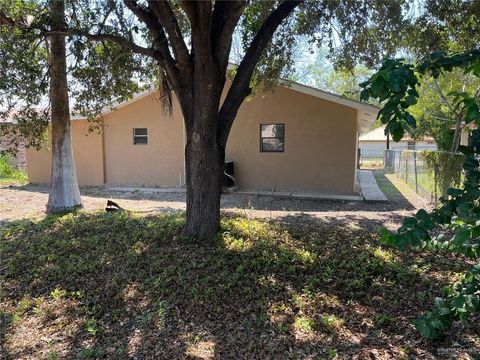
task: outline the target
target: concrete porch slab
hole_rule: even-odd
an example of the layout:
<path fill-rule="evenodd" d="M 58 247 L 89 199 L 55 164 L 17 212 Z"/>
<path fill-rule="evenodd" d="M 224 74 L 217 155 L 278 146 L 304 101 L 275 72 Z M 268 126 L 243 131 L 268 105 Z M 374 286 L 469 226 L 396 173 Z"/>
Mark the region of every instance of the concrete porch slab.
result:
<path fill-rule="evenodd" d="M 362 201 L 363 199 L 361 196 L 357 195 L 346 195 L 328 194 L 320 193 L 300 192 L 295 192 L 292 194 L 292 198 L 303 199 L 314 199 L 333 200 L 356 201 Z"/>
<path fill-rule="evenodd" d="M 372 171 L 366 170 L 359 170 L 358 173 L 361 193 L 365 201 L 387 202 L 388 200 L 384 194 L 378 186 Z"/>
<path fill-rule="evenodd" d="M 254 189 L 241 189 L 235 193 L 237 194 L 248 195 L 253 195 L 270 196 L 280 198 L 305 199 L 303 200 L 328 200 L 351 201 L 361 201 L 364 199 L 358 195 L 342 195 L 321 193 L 309 192 L 300 192 L 278 191 L 273 191 Z"/>
<path fill-rule="evenodd" d="M 364 201 L 363 197 L 359 195 L 344 195 L 310 192 L 305 192 L 277 191 L 273 191 L 247 188 L 243 189 L 241 188 L 231 193 L 234 194 L 259 196 L 269 196 L 278 198 L 306 200 L 325 200 L 348 201 Z M 111 186 L 105 186 L 105 189 L 109 191 L 130 192 L 140 192 L 153 194 L 154 193 L 177 193 L 186 194 L 186 187 L 153 187 L 131 186 Z"/>
<path fill-rule="evenodd" d="M 186 193 L 186 187 L 153 187 L 131 186 L 106 186 L 105 189 L 109 191 L 130 192 L 135 192 L 135 191 L 147 193 Z"/>
<path fill-rule="evenodd" d="M 292 192 L 278 191 L 272 191 L 255 189 L 245 188 L 246 189 L 241 188 L 235 193 L 245 195 L 253 195 L 272 196 L 288 198 L 293 194 Z"/>

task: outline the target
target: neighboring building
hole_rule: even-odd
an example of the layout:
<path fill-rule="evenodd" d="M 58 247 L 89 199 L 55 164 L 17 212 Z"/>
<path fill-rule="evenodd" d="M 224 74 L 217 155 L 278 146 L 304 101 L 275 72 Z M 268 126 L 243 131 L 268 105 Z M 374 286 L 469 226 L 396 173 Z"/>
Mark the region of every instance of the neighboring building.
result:
<path fill-rule="evenodd" d="M 352 194 L 358 192 L 357 178 L 358 134 L 370 127 L 377 115 L 378 108 L 305 86 L 293 83 L 287 87 L 280 86 L 272 93 L 261 93 L 243 103 L 231 131 L 226 152 L 226 159 L 234 162 L 234 173 L 236 184 L 243 188 L 262 190 L 318 192 L 336 194 Z M 119 184 L 155 186 L 185 186 L 185 168 L 184 159 L 185 135 L 183 120 L 178 102 L 174 101 L 172 117 L 164 114 L 157 92 L 148 92 L 118 106 L 116 110 L 103 114 L 104 133 L 87 135 L 87 120 L 72 120 L 73 145 L 79 183 L 85 185 Z M 48 183 L 50 176 L 50 153 L 45 150 L 39 151 L 29 150 L 27 167 L 30 183 Z"/>
<path fill-rule="evenodd" d="M 18 142 L 17 152 L 15 156 L 11 157 L 11 165 L 18 169 L 25 170 L 26 166 L 26 150 L 24 141 L 21 137 Z M 0 138 L 0 151 L 8 150 L 14 146 L 13 141 L 14 139 L 10 132 L 6 135 L 2 135 Z M 10 128 L 16 126 L 14 122 L 11 117 L 4 119 L 0 119 L 0 126 Z"/>
<path fill-rule="evenodd" d="M 385 126 L 381 126 L 361 135 L 359 138 L 359 145 L 362 159 L 383 158 L 385 149 L 386 149 L 387 137 L 385 134 Z M 436 150 L 437 146 L 435 140 L 430 137 L 425 137 L 416 140 L 406 135 L 401 141 L 395 142 L 390 138 L 389 146 L 391 150 L 405 150 L 409 149 L 414 150 Z"/>

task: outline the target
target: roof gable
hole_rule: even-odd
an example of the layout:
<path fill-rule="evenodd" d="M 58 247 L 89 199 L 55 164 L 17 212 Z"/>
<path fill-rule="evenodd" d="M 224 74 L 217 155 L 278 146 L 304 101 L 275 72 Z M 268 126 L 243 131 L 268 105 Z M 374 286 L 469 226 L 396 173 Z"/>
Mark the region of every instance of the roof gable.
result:
<path fill-rule="evenodd" d="M 282 80 L 281 81 L 279 86 L 304 94 L 308 95 L 344 106 L 355 109 L 358 111 L 357 121 L 358 129 L 362 132 L 370 128 L 375 120 L 379 110 L 379 107 L 362 102 L 353 100 L 328 92 L 292 81 Z M 131 99 L 115 105 L 113 108 L 109 108 L 102 112 L 102 115 L 106 115 L 140 100 L 148 96 L 155 94 L 158 90 L 154 89 L 140 93 Z M 72 120 L 80 120 L 85 118 L 78 116 L 72 116 Z"/>

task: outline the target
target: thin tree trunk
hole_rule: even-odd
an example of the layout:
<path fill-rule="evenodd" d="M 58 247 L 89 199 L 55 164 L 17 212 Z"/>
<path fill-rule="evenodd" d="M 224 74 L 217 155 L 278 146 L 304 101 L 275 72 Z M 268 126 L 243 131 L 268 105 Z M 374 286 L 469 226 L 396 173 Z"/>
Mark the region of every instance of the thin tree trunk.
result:
<path fill-rule="evenodd" d="M 51 104 L 52 144 L 51 187 L 47 207 L 47 213 L 70 211 L 82 206 L 81 199 L 77 180 L 76 171 L 73 155 L 70 119 L 69 101 L 67 81 L 65 36 L 59 34 L 55 34 L 50 37 L 50 52 L 49 56 L 50 74 L 50 100 Z M 51 0 L 50 5 L 52 15 L 52 19 L 55 29 L 61 30 L 64 26 L 64 12 L 65 10 L 64 1 L 55 0 Z"/>
<path fill-rule="evenodd" d="M 436 78 L 433 82 L 435 86 L 435 88 L 441 99 L 445 104 L 453 115 L 455 116 L 456 120 L 453 141 L 450 150 L 452 152 L 457 152 L 460 140 L 461 134 L 461 128 L 462 118 L 460 113 L 457 113 L 452 105 L 444 94 Z M 463 91 L 466 90 L 464 86 Z"/>
<path fill-rule="evenodd" d="M 462 119 L 461 114 L 457 114 L 456 119 L 454 134 L 452 145 L 450 151 L 455 154 L 458 150 L 458 148 L 460 143 L 462 126 Z"/>

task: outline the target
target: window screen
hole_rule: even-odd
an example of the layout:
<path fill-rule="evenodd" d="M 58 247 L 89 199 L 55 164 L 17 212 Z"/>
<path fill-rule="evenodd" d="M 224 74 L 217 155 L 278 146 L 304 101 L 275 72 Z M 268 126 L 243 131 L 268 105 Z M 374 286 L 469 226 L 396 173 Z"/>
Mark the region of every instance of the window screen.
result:
<path fill-rule="evenodd" d="M 147 128 L 134 128 L 133 131 L 133 143 L 134 145 L 141 144 L 148 144 L 148 135 Z"/>
<path fill-rule="evenodd" d="M 260 152 L 284 152 L 285 125 L 284 124 L 261 124 L 260 129 Z"/>

